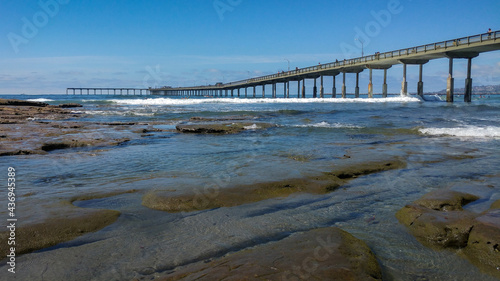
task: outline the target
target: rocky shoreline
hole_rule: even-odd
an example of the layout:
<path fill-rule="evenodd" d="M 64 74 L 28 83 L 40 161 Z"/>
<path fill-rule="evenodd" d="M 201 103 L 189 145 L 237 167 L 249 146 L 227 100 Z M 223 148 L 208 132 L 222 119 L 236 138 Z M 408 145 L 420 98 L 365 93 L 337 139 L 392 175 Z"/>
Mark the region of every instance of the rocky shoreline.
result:
<path fill-rule="evenodd" d="M 221 279 L 247 275 L 249 279 L 290 280 L 310 279 L 351 280 L 382 280 L 381 269 L 374 254 L 365 243 L 338 227 L 326 227 L 287 235 L 265 243 L 221 256 L 159 272 L 159 280 L 177 280 L 202 278 L 208 276 Z M 88 147 L 110 147 L 159 133 L 213 134 L 220 135 L 241 133 L 245 131 L 270 129 L 276 125 L 255 121 L 253 116 L 230 116 L 222 118 L 193 117 L 178 124 L 174 130 L 157 129 L 153 125 L 165 125 L 165 123 L 99 123 L 78 120 L 86 114 L 70 110 L 82 106 L 77 104 L 49 105 L 45 103 L 0 99 L 0 156 L 36 154 L 46 154 L 55 150 Z M 493 203 L 489 210 L 479 214 L 463 209 L 470 203 L 480 199 L 474 195 L 442 189 L 430 193 L 403 208 L 395 216 L 423 245 L 439 250 L 446 249 L 455 251 L 492 276 L 500 278 L 500 200 Z M 196 192 L 179 194 L 171 190 L 154 190 L 141 193 L 143 205 L 151 209 L 173 213 L 188 212 L 236 206 L 269 199 L 289 196 L 295 193 L 323 194 L 332 192 L 358 177 L 406 167 L 406 162 L 398 157 L 358 163 L 347 157 L 329 172 L 302 178 L 217 189 L 214 196 L 201 198 Z M 55 203 L 50 220 L 18 227 L 18 255 L 54 246 L 90 232 L 95 232 L 115 222 L 121 213 L 113 210 L 78 208 L 72 202 L 113 196 L 123 193 L 136 193 L 132 190 L 120 193 L 86 194 Z M 0 231 L 0 241 L 6 241 L 8 233 Z M 1 243 L 0 252 L 7 253 L 7 243 Z"/>
<path fill-rule="evenodd" d="M 153 125 L 164 125 L 163 122 L 143 123 L 125 123 L 121 122 L 105 123 L 88 122 L 77 120 L 86 115 L 70 109 L 82 107 L 82 105 L 71 103 L 56 106 L 41 102 L 7 99 L 0 99 L 0 138 L 2 142 L 0 146 L 0 156 L 39 154 L 44 154 L 53 150 L 84 147 L 106 147 L 119 145 L 132 140 L 151 135 L 151 133 L 166 131 L 185 133 L 210 134 L 233 134 L 248 130 L 266 129 L 274 126 L 273 124 L 254 122 L 247 116 L 235 116 L 223 118 L 192 118 L 177 126 L 176 130 L 167 130 L 155 129 Z"/>

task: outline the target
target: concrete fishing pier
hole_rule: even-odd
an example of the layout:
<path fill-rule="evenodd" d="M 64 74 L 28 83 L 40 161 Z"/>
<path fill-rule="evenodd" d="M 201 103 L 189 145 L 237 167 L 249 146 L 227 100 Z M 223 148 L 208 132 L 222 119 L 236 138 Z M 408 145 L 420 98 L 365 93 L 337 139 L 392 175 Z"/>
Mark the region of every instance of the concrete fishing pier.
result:
<path fill-rule="evenodd" d="M 417 94 L 423 97 L 424 91 L 423 70 L 425 64 L 434 59 L 449 59 L 446 100 L 452 103 L 454 99 L 454 92 L 453 63 L 455 59 L 468 59 L 467 74 L 465 81 L 465 87 L 464 102 L 470 102 L 472 93 L 472 59 L 484 52 L 500 50 L 500 31 L 494 31 L 486 33 L 449 40 L 392 51 L 339 61 L 258 77 L 227 83 L 219 83 L 215 85 L 186 87 L 168 87 L 149 89 L 151 95 L 176 96 L 194 96 L 235 97 L 235 91 L 238 98 L 242 96 L 241 90 L 244 90 L 244 96 L 248 98 L 248 88 L 252 90 L 251 97 L 257 97 L 257 87 L 262 87 L 262 97 L 266 97 L 265 90 L 267 85 L 272 85 L 272 99 L 277 97 L 276 84 L 283 83 L 284 87 L 283 97 L 290 98 L 290 82 L 297 82 L 297 98 L 305 98 L 306 91 L 305 79 L 314 79 L 313 98 L 324 98 L 324 91 L 323 82 L 326 77 L 333 79 L 332 98 L 337 98 L 336 77 L 342 73 L 341 97 L 346 98 L 346 75 L 354 74 L 356 78 L 355 97 L 359 97 L 359 74 L 365 70 L 369 70 L 368 97 L 373 98 L 372 71 L 384 71 L 384 81 L 382 87 L 382 96 L 387 98 L 387 71 L 394 65 L 403 63 L 401 94 L 408 95 L 408 85 L 406 74 L 408 65 L 419 65 L 419 80 L 417 86 Z M 317 85 L 318 79 L 320 83 L 319 90 Z"/>
<path fill-rule="evenodd" d="M 149 89 L 129 88 L 68 88 L 67 87 L 66 92 L 67 96 L 70 92 L 74 95 L 76 94 L 85 95 L 83 94 L 91 95 L 89 94 L 98 95 L 122 95 L 126 94 L 127 95 L 131 94 L 132 95 L 136 95 L 136 93 L 140 95 L 143 95 L 143 90 L 145 94 L 149 94 Z"/>

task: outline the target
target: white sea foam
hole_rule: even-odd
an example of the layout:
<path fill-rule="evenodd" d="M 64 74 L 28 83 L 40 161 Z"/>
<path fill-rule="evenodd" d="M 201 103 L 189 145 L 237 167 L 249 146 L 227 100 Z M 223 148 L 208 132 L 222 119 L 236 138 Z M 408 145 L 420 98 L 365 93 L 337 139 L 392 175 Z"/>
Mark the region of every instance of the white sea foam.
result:
<path fill-rule="evenodd" d="M 246 130 L 253 130 L 260 129 L 260 127 L 258 125 L 254 124 L 250 126 L 244 126 L 243 128 Z"/>
<path fill-rule="evenodd" d="M 100 111 L 97 110 L 93 111 L 74 111 L 77 113 L 82 113 L 92 115 L 112 116 L 116 115 L 117 116 L 153 116 L 156 114 L 153 112 L 146 112 L 126 111 Z"/>
<path fill-rule="evenodd" d="M 26 101 L 39 102 L 50 102 L 55 100 L 52 99 L 42 98 L 39 98 L 35 99 L 29 99 Z"/>
<path fill-rule="evenodd" d="M 452 128 L 427 128 L 419 129 L 419 132 L 423 134 L 437 136 L 452 136 L 456 137 L 479 138 L 500 138 L 500 127 L 491 126 L 483 127 L 469 126 L 464 127 Z"/>
<path fill-rule="evenodd" d="M 340 123 L 334 123 L 332 124 L 325 121 L 321 121 L 323 122 L 309 124 L 301 125 L 295 125 L 292 127 L 307 127 L 326 128 L 363 128 L 363 127 L 350 124 Z"/>
<path fill-rule="evenodd" d="M 420 99 L 413 97 L 390 97 L 388 98 L 372 98 L 374 99 L 360 98 L 357 99 L 353 98 L 325 98 L 321 99 L 317 98 L 308 98 L 304 99 L 294 98 L 290 98 L 286 99 L 282 98 L 258 98 L 254 99 L 232 98 L 218 98 L 196 99 L 183 99 L 161 98 L 133 99 L 113 99 L 109 101 L 117 104 L 136 105 L 183 105 L 206 104 L 251 104 L 274 103 L 284 104 L 289 103 L 369 103 L 384 103 L 393 102 L 397 103 L 406 102 L 420 102 Z"/>

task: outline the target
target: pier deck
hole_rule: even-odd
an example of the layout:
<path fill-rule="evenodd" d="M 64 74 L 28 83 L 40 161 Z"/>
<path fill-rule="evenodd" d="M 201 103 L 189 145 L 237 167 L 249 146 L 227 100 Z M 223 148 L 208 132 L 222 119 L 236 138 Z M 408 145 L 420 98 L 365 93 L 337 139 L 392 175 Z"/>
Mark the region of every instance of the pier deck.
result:
<path fill-rule="evenodd" d="M 262 96 L 265 97 L 265 85 L 272 84 L 272 97 L 276 98 L 276 83 L 284 83 L 284 97 L 289 97 L 289 83 L 295 80 L 298 84 L 298 90 L 297 97 L 305 98 L 305 79 L 314 79 L 313 97 L 317 97 L 318 91 L 316 83 L 319 77 L 321 84 L 318 97 L 324 97 L 323 81 L 325 76 L 333 76 L 332 98 L 336 97 L 335 77 L 342 73 L 343 81 L 341 93 L 344 99 L 346 95 L 346 88 L 345 77 L 346 73 L 356 73 L 356 81 L 355 96 L 359 98 L 359 73 L 366 69 L 370 70 L 370 79 L 368 87 L 368 96 L 373 98 L 372 70 L 384 70 L 384 82 L 382 96 L 387 97 L 387 69 L 397 64 L 403 64 L 403 78 L 401 92 L 407 96 L 406 65 L 419 65 L 419 80 L 417 88 L 418 95 L 423 96 L 423 83 L 422 79 L 423 65 L 431 60 L 449 58 L 449 75 L 447 83 L 447 101 L 452 103 L 454 94 L 453 59 L 468 59 L 468 65 L 464 99 L 467 103 L 471 101 L 472 83 L 471 71 L 472 59 L 476 57 L 481 53 L 500 50 L 500 31 L 491 32 L 429 44 L 350 59 L 343 60 L 289 71 L 227 83 L 220 83 L 216 85 L 185 87 L 169 87 L 150 89 L 151 95 L 180 96 L 201 96 L 208 95 L 218 97 L 228 96 L 228 90 L 233 97 L 235 89 L 240 97 L 240 89 L 245 89 L 245 96 L 247 96 L 247 88 L 253 87 L 253 97 L 257 96 L 255 87 L 262 86 Z M 302 81 L 302 90 L 300 86 Z"/>

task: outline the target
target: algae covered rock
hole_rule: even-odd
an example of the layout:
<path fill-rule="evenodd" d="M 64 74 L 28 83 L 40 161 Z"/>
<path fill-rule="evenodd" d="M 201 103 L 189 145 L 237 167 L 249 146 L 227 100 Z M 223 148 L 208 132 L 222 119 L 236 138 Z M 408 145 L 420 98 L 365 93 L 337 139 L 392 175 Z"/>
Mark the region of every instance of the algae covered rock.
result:
<path fill-rule="evenodd" d="M 235 122 L 231 123 L 219 123 L 197 124 L 181 124 L 176 126 L 176 130 L 182 133 L 212 134 L 232 134 L 239 133 L 245 130 L 249 130 L 264 129 L 269 128 L 275 126 L 275 125 L 267 123 L 240 122 L 239 122 Z"/>
<path fill-rule="evenodd" d="M 475 265 L 484 270 L 491 273 L 500 279 L 500 209 L 491 210 L 483 214 L 476 218 L 474 225 L 470 233 L 468 244 L 464 252 L 467 258 L 472 261 Z"/>
<path fill-rule="evenodd" d="M 420 207 L 407 206 L 397 213 L 397 218 L 410 229 L 410 231 L 419 241 L 428 246 L 446 248 L 462 248 L 467 246 L 468 237 L 473 225 L 473 221 L 474 215 L 468 212 L 462 211 L 457 211 L 441 212 Z"/>
<path fill-rule="evenodd" d="M 397 212 L 396 217 L 403 225 L 407 226 L 411 233 L 424 245 L 435 248 L 458 248 L 462 249 L 461 253 L 480 269 L 500 279 L 500 211 L 497 207 L 498 201 L 494 202 L 489 210 L 481 214 L 476 214 L 463 209 L 463 206 L 480 198 L 470 194 L 446 190 L 438 190 L 425 195 L 411 204 L 407 205 Z"/>
<path fill-rule="evenodd" d="M 464 193 L 444 189 L 438 190 L 432 192 L 425 195 L 421 198 L 414 202 L 414 203 L 427 208 L 440 211 L 444 211 L 463 210 L 462 207 L 470 203 L 479 199 L 477 196 L 465 193 Z"/>
<path fill-rule="evenodd" d="M 462 209 L 462 206 L 479 198 L 469 194 L 447 190 L 438 190 L 427 194 L 417 200 L 412 204 L 406 206 L 397 212 L 396 216 L 400 222 L 409 228 L 411 233 L 421 242 L 428 246 L 446 248 L 462 248 L 467 246 L 468 237 L 473 225 L 473 220 L 475 215 Z"/>
<path fill-rule="evenodd" d="M 266 243 L 207 262 L 202 262 L 178 268 L 164 276 L 160 280 L 196 280 L 200 279 L 213 280 L 382 280 L 381 270 L 376 258 L 369 248 L 363 241 L 336 227 L 327 227 L 293 234 L 279 241 Z"/>

